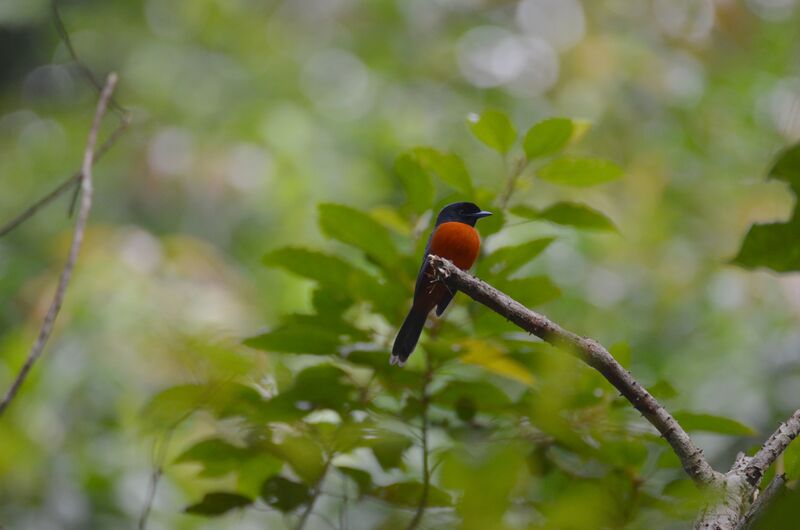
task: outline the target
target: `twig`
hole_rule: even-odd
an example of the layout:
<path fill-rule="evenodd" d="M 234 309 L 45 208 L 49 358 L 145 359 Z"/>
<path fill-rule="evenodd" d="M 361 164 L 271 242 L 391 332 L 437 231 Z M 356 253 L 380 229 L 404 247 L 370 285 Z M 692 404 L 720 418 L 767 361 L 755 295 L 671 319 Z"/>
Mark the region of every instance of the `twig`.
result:
<path fill-rule="evenodd" d="M 65 180 L 54 189 L 5 225 L 0 230 L 0 237 L 6 235 L 34 215 L 42 208 L 69 190 L 75 189 L 68 210 L 70 218 L 74 211 L 81 188 L 79 184 L 83 175 L 82 171 L 78 171 Z M 73 44 L 60 15 L 59 0 L 52 0 L 53 22 L 57 32 L 64 43 L 71 57 L 90 84 L 97 90 L 98 94 L 102 94 L 103 86 L 91 70 L 78 56 Z M 97 162 L 114 144 L 131 123 L 131 113 L 117 102 L 112 93 L 107 104 L 116 111 L 120 118 L 120 123 L 105 142 L 97 149 L 93 157 L 93 164 Z"/>
<path fill-rule="evenodd" d="M 499 201 L 500 209 L 505 210 L 506 209 L 515 189 L 518 180 L 527 166 L 528 160 L 524 157 L 522 157 L 515 162 L 514 161 L 514 166 L 509 175 L 507 180 L 506 187 Z"/>
<path fill-rule="evenodd" d="M 751 508 L 742 520 L 736 530 L 751 530 L 756 522 L 763 516 L 765 511 L 782 490 L 786 482 L 786 476 L 779 473 L 767 487 L 758 497 Z"/>
<path fill-rule="evenodd" d="M 35 362 L 40 357 L 53 329 L 56 318 L 60 310 L 79 252 L 92 205 L 92 167 L 98 131 L 117 81 L 116 73 L 110 73 L 99 99 L 95 115 L 88 137 L 82 165 L 81 177 L 82 198 L 67 262 L 61 274 L 53 300 L 41 327 L 39 334 L 22 368 L 0 404 L 0 415 L 2 415 L 17 393 Z"/>
<path fill-rule="evenodd" d="M 83 171 L 79 170 L 65 180 L 54 189 L 0 228 L 0 237 L 5 236 L 35 214 L 41 209 L 70 189 L 74 186 L 79 186 L 83 176 Z M 130 124 L 130 117 L 126 115 L 117 127 L 94 153 L 92 162 L 95 163 L 114 145 Z"/>
<path fill-rule="evenodd" d="M 426 350 L 425 354 L 426 364 L 426 368 L 423 378 L 421 402 L 421 408 L 422 430 L 421 434 L 422 456 L 422 468 L 423 475 L 422 490 L 417 508 L 413 517 L 406 528 L 406 530 L 415 530 L 421 522 L 425 511 L 427 507 L 430 487 L 430 475 L 429 458 L 428 435 L 429 424 L 428 411 L 430 403 L 430 396 L 428 390 L 433 374 L 430 355 Z"/>
<path fill-rule="evenodd" d="M 309 517 L 313 511 L 315 503 L 322 492 L 322 484 L 326 476 L 332 460 L 328 458 L 325 463 L 322 473 L 315 486 L 313 491 L 312 496 L 294 528 L 294 530 L 302 530 L 304 527 Z"/>
<path fill-rule="evenodd" d="M 501 315 L 523 329 L 560 348 L 565 349 L 599 372 L 656 428 L 670 445 L 680 460 L 685 471 L 699 485 L 715 486 L 722 482 L 723 476 L 712 468 L 687 433 L 656 399 L 623 368 L 603 346 L 593 340 L 581 337 L 562 328 L 542 315 L 530 310 L 495 288 L 459 269 L 446 259 L 431 254 L 429 258 L 437 275 L 452 286 Z"/>
<path fill-rule="evenodd" d="M 103 85 L 88 66 L 80 59 L 72 43 L 71 39 L 60 15 L 59 0 L 52 0 L 52 9 L 53 21 L 56 30 L 63 42 L 72 59 L 76 64 L 83 75 L 96 90 L 100 94 L 102 93 Z M 109 100 L 109 106 L 117 112 L 123 120 L 127 119 L 128 111 L 118 103 L 112 94 Z"/>
<path fill-rule="evenodd" d="M 778 428 L 764 443 L 759 451 L 753 456 L 744 472 L 751 485 L 756 486 L 772 463 L 785 451 L 788 446 L 800 433 L 800 409 L 799 409 L 783 423 Z"/>
<path fill-rule="evenodd" d="M 144 505 L 138 523 L 138 530 L 146 530 L 149 517 L 157 490 L 158 484 L 163 474 L 163 469 L 172 435 L 178 424 L 184 420 L 179 420 L 175 425 L 166 432 L 159 446 L 157 438 L 153 443 L 153 450 L 152 455 L 153 468 Z"/>

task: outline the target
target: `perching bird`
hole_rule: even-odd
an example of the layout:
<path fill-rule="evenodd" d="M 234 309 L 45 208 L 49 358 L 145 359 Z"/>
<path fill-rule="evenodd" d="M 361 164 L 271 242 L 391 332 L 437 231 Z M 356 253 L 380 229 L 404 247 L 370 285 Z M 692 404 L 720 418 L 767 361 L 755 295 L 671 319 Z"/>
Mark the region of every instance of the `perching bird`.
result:
<path fill-rule="evenodd" d="M 491 215 L 491 212 L 483 211 L 472 202 L 460 202 L 445 206 L 438 215 L 435 226 L 429 238 L 420 270 L 417 279 L 412 307 L 400 329 L 394 343 L 389 364 L 403 366 L 415 348 L 429 313 L 435 306 L 437 316 L 441 316 L 455 294 L 443 282 L 433 282 L 431 266 L 428 262 L 428 255 L 433 254 L 447 259 L 463 270 L 469 269 L 474 263 L 480 251 L 480 237 L 474 227 L 478 219 Z"/>

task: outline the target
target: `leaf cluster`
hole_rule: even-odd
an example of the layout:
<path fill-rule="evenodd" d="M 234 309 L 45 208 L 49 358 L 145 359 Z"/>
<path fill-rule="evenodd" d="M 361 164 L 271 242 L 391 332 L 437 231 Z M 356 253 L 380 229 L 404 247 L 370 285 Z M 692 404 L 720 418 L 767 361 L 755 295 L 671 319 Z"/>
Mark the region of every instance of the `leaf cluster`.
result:
<path fill-rule="evenodd" d="M 507 528 L 510 516 L 532 528 L 615 528 L 640 520 L 650 511 L 691 516 L 697 496 L 682 485 L 678 461 L 601 377 L 569 356 L 524 334 L 495 314 L 463 298 L 425 333 L 419 347 L 404 370 L 387 364 L 394 332 L 408 307 L 432 213 L 443 203 L 468 199 L 497 212 L 493 222 L 480 227 L 490 251 L 478 260 L 477 275 L 526 305 L 536 307 L 560 297 L 560 288 L 535 263 L 557 237 L 530 230 L 531 238 L 496 246 L 491 235 L 520 222 L 544 222 L 592 233 L 617 231 L 612 221 L 596 209 L 566 199 L 543 207 L 513 201 L 519 182 L 544 182 L 565 188 L 602 185 L 621 177 L 622 169 L 611 161 L 569 154 L 587 126 L 571 119 L 553 118 L 539 122 L 520 135 L 508 116 L 492 109 L 470 117 L 467 124 L 477 140 L 511 162 L 505 179 L 475 181 L 460 156 L 430 147 L 416 147 L 398 156 L 393 168 L 406 201 L 372 211 L 341 204 L 319 204 L 319 230 L 334 242 L 328 251 L 294 246 L 269 250 L 262 262 L 314 283 L 310 313 L 287 315 L 270 330 L 247 339 L 245 344 L 267 354 L 268 372 L 250 382 L 213 382 L 171 388 L 155 396 L 144 412 L 154 426 L 166 428 L 190 414 L 204 414 L 219 426 L 220 434 L 188 442 L 172 464 L 193 467 L 209 488 L 198 502 L 186 508 L 187 513 L 212 516 L 251 506 L 262 506 L 292 516 L 311 508 L 321 495 L 351 503 L 376 502 L 390 508 L 387 518 L 408 517 L 420 505 L 450 513 L 462 528 Z M 692 411 L 679 414 L 686 429 L 729 435 L 750 435 L 753 430 L 732 420 Z M 423 422 L 429 427 L 428 457 L 432 483 L 425 484 L 418 466 Z M 630 349 L 624 343 L 611 348 L 624 364 L 630 363 Z M 651 390 L 668 398 L 676 396 L 673 388 L 663 380 Z"/>

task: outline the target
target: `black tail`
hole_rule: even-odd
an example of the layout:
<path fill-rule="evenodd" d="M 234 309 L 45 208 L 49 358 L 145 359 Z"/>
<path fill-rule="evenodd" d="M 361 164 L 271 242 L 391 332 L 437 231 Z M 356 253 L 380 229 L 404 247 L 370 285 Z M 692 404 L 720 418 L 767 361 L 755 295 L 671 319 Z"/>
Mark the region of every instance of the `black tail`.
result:
<path fill-rule="evenodd" d="M 414 350 L 418 341 L 427 318 L 427 312 L 412 307 L 401 327 L 395 340 L 390 361 L 390 365 L 397 365 L 402 367 L 406 362 L 408 358 Z"/>

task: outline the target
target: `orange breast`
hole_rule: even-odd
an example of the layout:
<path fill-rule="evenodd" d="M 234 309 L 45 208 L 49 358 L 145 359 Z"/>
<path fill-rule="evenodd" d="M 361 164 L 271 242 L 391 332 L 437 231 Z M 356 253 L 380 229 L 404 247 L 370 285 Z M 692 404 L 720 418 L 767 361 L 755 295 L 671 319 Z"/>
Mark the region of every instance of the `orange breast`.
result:
<path fill-rule="evenodd" d="M 480 238 L 476 230 L 472 227 L 463 223 L 455 222 L 446 222 L 436 228 L 431 241 L 430 253 L 449 259 L 458 267 L 465 270 L 470 268 L 474 263 L 480 251 Z"/>

